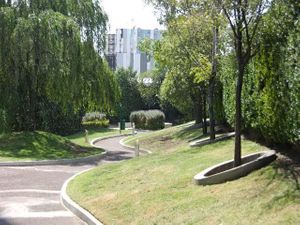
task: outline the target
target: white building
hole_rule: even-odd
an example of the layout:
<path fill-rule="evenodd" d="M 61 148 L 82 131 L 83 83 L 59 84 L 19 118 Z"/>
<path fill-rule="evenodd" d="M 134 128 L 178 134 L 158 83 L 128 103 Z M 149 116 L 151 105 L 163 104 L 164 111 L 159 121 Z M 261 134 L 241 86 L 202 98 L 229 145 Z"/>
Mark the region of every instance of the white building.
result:
<path fill-rule="evenodd" d="M 139 51 L 138 46 L 140 41 L 146 38 L 157 40 L 161 39 L 161 31 L 157 29 L 152 30 L 148 30 L 139 28 L 135 28 L 131 29 L 117 29 L 115 37 L 115 46 L 116 68 L 131 68 L 139 74 L 152 69 L 154 65 L 154 62 L 152 58 L 147 58 L 146 54 Z"/>

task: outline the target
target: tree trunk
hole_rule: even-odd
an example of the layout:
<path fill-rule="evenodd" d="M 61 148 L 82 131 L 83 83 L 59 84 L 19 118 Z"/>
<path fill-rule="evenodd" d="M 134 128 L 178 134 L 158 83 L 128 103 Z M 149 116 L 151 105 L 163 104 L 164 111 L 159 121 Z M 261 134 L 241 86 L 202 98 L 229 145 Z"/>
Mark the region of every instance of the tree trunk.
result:
<path fill-rule="evenodd" d="M 241 105 L 242 95 L 243 80 L 245 67 L 245 60 L 243 56 L 242 45 L 242 35 L 239 31 L 238 33 L 239 37 L 237 41 L 237 54 L 236 54 L 238 65 L 238 74 L 236 84 L 236 102 L 235 129 L 235 142 L 234 161 L 234 165 L 235 167 L 241 165 L 241 139 L 242 119 L 242 109 Z"/>
<path fill-rule="evenodd" d="M 195 113 L 194 111 L 195 117 L 195 123 L 197 124 L 201 124 L 202 122 L 203 115 L 202 114 L 202 108 L 200 103 L 196 103 L 198 104 L 195 104 L 194 108 L 196 109 L 194 109 Z"/>
<path fill-rule="evenodd" d="M 214 93 L 215 81 L 217 73 L 217 59 L 216 54 L 217 56 L 218 42 L 218 32 L 219 34 L 218 28 L 216 25 L 213 29 L 214 36 L 213 40 L 212 57 L 212 70 L 211 77 L 209 81 L 209 91 L 208 95 L 209 109 L 210 129 L 210 140 L 214 140 L 215 138 L 215 124 L 214 109 L 213 105 L 214 101 Z"/>
<path fill-rule="evenodd" d="M 203 134 L 206 135 L 207 133 L 207 123 L 206 118 L 207 120 L 206 113 L 206 96 L 207 95 L 203 94 L 203 110 L 202 108 L 203 116 Z"/>
<path fill-rule="evenodd" d="M 243 79 L 243 70 L 242 72 L 239 68 L 239 72 L 237 80 L 236 91 L 236 106 L 235 125 L 235 147 L 234 162 L 234 166 L 238 166 L 241 165 L 241 126 L 242 114 L 241 103 Z"/>

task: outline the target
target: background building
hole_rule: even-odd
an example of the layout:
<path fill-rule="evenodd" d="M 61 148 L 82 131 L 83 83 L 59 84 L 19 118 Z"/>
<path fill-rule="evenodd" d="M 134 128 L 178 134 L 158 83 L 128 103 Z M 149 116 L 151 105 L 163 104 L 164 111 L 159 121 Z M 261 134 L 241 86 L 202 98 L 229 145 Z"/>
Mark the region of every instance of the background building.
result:
<path fill-rule="evenodd" d="M 106 59 L 111 69 L 114 70 L 116 69 L 116 36 L 115 34 L 108 34 L 107 36 L 105 54 Z"/>
<path fill-rule="evenodd" d="M 114 70 L 117 68 L 131 68 L 138 73 L 142 73 L 150 70 L 153 68 L 154 64 L 153 58 L 149 58 L 146 54 L 141 52 L 138 48 L 139 42 L 145 38 L 151 38 L 149 39 L 159 40 L 161 37 L 161 32 L 159 29 L 149 30 L 138 28 L 134 28 L 132 29 L 117 29 L 116 34 L 109 34 L 107 39 L 106 57 L 109 63 L 110 67 Z"/>

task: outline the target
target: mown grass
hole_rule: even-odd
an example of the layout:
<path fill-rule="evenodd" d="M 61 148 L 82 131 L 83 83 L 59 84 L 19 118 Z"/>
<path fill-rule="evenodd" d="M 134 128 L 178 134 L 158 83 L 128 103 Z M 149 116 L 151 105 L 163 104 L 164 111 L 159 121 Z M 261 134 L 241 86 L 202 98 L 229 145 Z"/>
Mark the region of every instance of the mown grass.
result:
<path fill-rule="evenodd" d="M 34 132 L 22 132 L 3 135 L 0 138 L 0 161 L 7 161 L 30 160 L 50 160 L 68 158 L 78 158 L 101 153 L 103 150 L 102 149 L 79 145 L 72 142 L 67 138 L 57 135 L 45 132 L 38 131 Z"/>
<path fill-rule="evenodd" d="M 277 162 L 240 179 L 222 184 L 209 186 L 196 186 L 192 180 L 193 176 L 202 170 L 210 166 L 232 158 L 234 140 L 229 140 L 193 149 L 188 147 L 187 141 L 201 135 L 200 131 L 188 125 L 179 127 L 175 127 L 161 131 L 136 136 L 141 142 L 142 146 L 155 152 L 154 154 L 113 165 L 105 165 L 81 175 L 71 182 L 68 188 L 68 192 L 74 200 L 92 213 L 105 224 L 231 224 L 300 224 L 300 195 L 299 186 L 293 176 L 281 169 Z M 244 140 L 242 144 L 244 154 L 267 149 L 253 142 Z M 127 143 L 134 143 L 134 139 L 129 138 Z"/>
<path fill-rule="evenodd" d="M 96 138 L 111 136 L 115 135 L 120 134 L 119 130 L 114 129 L 100 128 L 101 129 L 90 130 L 88 131 L 88 135 L 89 141 L 91 141 Z M 85 132 L 84 131 L 71 135 L 67 136 L 68 139 L 74 143 L 83 146 L 90 146 L 90 144 L 85 142 Z M 132 131 L 124 130 L 126 131 L 122 131 L 122 134 L 125 134 L 130 132 Z"/>

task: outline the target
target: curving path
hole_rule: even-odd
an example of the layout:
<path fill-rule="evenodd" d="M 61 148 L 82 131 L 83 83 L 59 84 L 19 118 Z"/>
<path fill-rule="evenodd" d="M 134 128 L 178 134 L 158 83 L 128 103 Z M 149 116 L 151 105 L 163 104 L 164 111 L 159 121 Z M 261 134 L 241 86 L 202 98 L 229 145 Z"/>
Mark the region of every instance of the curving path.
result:
<path fill-rule="evenodd" d="M 113 163 L 132 158 L 134 154 L 119 144 L 119 141 L 125 137 L 117 137 L 99 141 L 95 143 L 96 146 L 101 147 L 108 151 L 107 155 L 101 160 L 83 164 L 73 164 L 61 166 L 44 166 L 22 167 L 0 167 L 0 225 L 83 225 L 85 224 L 70 212 L 63 207 L 60 202 L 60 191 L 63 184 L 68 178 L 81 171 L 106 163 Z"/>

